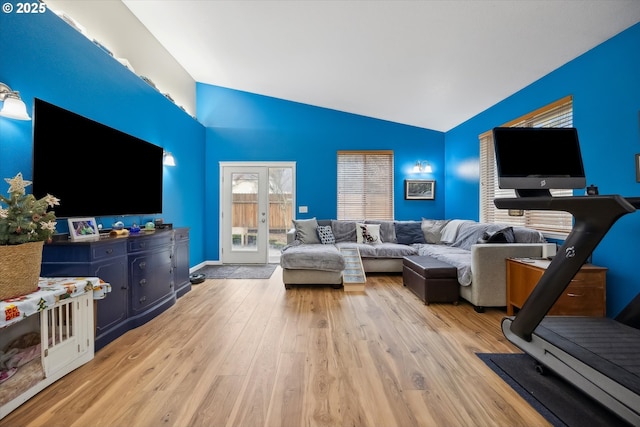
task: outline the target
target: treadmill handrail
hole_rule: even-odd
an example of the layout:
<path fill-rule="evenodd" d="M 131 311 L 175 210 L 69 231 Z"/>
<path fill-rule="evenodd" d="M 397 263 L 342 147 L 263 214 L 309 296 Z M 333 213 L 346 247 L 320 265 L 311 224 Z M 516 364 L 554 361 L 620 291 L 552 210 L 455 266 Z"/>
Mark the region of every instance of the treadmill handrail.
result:
<path fill-rule="evenodd" d="M 621 217 L 636 210 L 630 202 L 618 195 L 605 195 L 601 196 L 541 197 L 505 198 L 493 200 L 498 209 L 541 210 L 553 210 L 570 212 L 574 217 L 574 225 L 570 233 L 511 324 L 511 332 L 530 342 L 532 333 L 561 295 L 593 251 L 615 222 Z"/>

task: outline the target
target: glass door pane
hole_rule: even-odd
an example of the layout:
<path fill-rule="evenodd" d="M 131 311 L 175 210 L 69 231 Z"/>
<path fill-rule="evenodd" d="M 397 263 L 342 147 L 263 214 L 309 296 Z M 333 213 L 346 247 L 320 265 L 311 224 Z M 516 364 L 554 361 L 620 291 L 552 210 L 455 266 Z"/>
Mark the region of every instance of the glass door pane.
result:
<path fill-rule="evenodd" d="M 269 244 L 269 263 L 279 263 L 281 250 L 287 243 L 286 231 L 291 227 L 293 216 L 293 169 L 290 167 L 269 167 L 269 234 L 268 238 Z"/>
<path fill-rule="evenodd" d="M 231 212 L 232 218 L 231 220 L 232 250 L 250 250 L 255 251 L 257 247 L 258 209 L 258 201 L 259 177 L 257 173 L 239 173 L 235 172 L 231 174 L 232 182 L 231 189 L 232 193 L 231 208 Z"/>

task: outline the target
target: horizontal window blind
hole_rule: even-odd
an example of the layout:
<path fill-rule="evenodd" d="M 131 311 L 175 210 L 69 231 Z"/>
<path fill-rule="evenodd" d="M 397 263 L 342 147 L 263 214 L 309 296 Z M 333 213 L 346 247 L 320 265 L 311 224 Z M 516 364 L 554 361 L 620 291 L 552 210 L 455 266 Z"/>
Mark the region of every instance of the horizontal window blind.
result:
<path fill-rule="evenodd" d="M 393 151 L 337 151 L 337 177 L 338 207 L 337 218 L 353 220 L 364 219 L 393 219 Z"/>
<path fill-rule="evenodd" d="M 571 231 L 573 219 L 570 213 L 555 211 L 525 211 L 522 216 L 510 216 L 509 211 L 496 208 L 493 202 L 494 198 L 515 197 L 515 192 L 511 189 L 499 189 L 498 183 L 492 131 L 488 131 L 479 136 L 480 148 L 480 218 L 481 222 L 500 223 L 534 228 L 544 232 L 566 234 Z M 500 127 L 573 127 L 572 97 L 568 96 L 528 114 L 505 124 Z M 552 196 L 569 196 L 573 195 L 573 190 L 551 190 Z M 548 156 L 554 156 L 553 151 Z"/>

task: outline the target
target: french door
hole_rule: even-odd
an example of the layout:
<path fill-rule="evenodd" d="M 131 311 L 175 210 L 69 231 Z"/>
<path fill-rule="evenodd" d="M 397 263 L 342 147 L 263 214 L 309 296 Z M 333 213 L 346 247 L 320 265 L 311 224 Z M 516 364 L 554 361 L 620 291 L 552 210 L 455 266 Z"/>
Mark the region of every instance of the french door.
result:
<path fill-rule="evenodd" d="M 279 262 L 280 249 L 286 244 L 286 230 L 290 228 L 294 205 L 293 200 L 294 191 L 295 163 L 289 162 L 220 162 L 220 187 L 221 202 L 220 235 L 221 261 L 226 264 L 261 264 Z"/>

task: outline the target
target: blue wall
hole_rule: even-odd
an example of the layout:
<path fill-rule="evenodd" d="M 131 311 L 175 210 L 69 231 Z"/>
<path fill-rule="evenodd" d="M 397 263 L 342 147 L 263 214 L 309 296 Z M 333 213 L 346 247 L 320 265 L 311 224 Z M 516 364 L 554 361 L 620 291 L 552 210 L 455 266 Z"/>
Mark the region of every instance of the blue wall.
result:
<path fill-rule="evenodd" d="M 173 153 L 178 165 L 173 168 L 165 167 L 163 217 L 164 221 L 191 228 L 190 261 L 192 266 L 204 260 L 204 165 L 205 131 L 204 127 L 90 41 L 48 10 L 45 14 L 0 13 L 0 81 L 19 91 L 27 106 L 29 114 L 33 115 L 33 99 L 36 97 L 160 146 Z M 26 179 L 31 179 L 32 121 L 15 121 L 0 116 L 0 178 L 11 177 L 21 171 Z M 103 174 L 116 173 L 123 168 L 144 167 L 139 159 L 129 159 L 125 152 L 118 155 L 108 152 L 99 152 L 85 164 L 67 164 L 59 167 L 76 167 L 81 175 L 89 173 Z M 107 227 L 119 218 L 97 218 Z M 128 217 L 123 219 L 129 225 L 133 222 L 141 222 L 144 218 Z M 59 221 L 59 231 L 65 230 L 66 221 Z M 132 182 L 132 187 L 122 191 L 139 191 Z M 86 141 L 90 147 L 95 141 Z"/>
<path fill-rule="evenodd" d="M 204 84 L 197 84 L 197 116 L 207 128 L 207 216 L 212 222 L 219 217 L 219 161 L 295 161 L 297 170 L 297 204 L 309 207 L 309 213 L 297 217 L 335 218 L 337 194 L 336 172 L 336 153 L 340 150 L 394 150 L 395 218 L 400 219 L 443 218 L 445 199 L 443 184 L 444 172 L 444 137 L 443 133 L 337 111 Z M 406 178 L 436 179 L 436 198 L 432 201 L 405 201 L 403 195 L 403 185 Z M 218 230 L 209 229 L 206 252 L 207 259 L 218 259 Z M 416 175 L 410 172 L 417 160 L 428 160 L 433 168 L 433 173 Z"/>
<path fill-rule="evenodd" d="M 565 96 L 573 95 L 574 125 L 578 130 L 588 182 L 598 186 L 601 194 L 620 194 L 624 196 L 640 196 L 640 184 L 636 183 L 634 155 L 640 152 L 640 48 L 640 23 L 632 27 L 586 53 L 464 123 L 446 133 L 445 139 L 446 191 L 446 216 L 479 219 L 478 165 L 479 147 L 478 136 L 482 133 Z M 617 222 L 594 253 L 592 263 L 608 267 L 607 311 L 610 317 L 615 316 L 640 290 L 640 278 L 635 264 L 640 261 L 640 212 L 625 216 Z"/>

